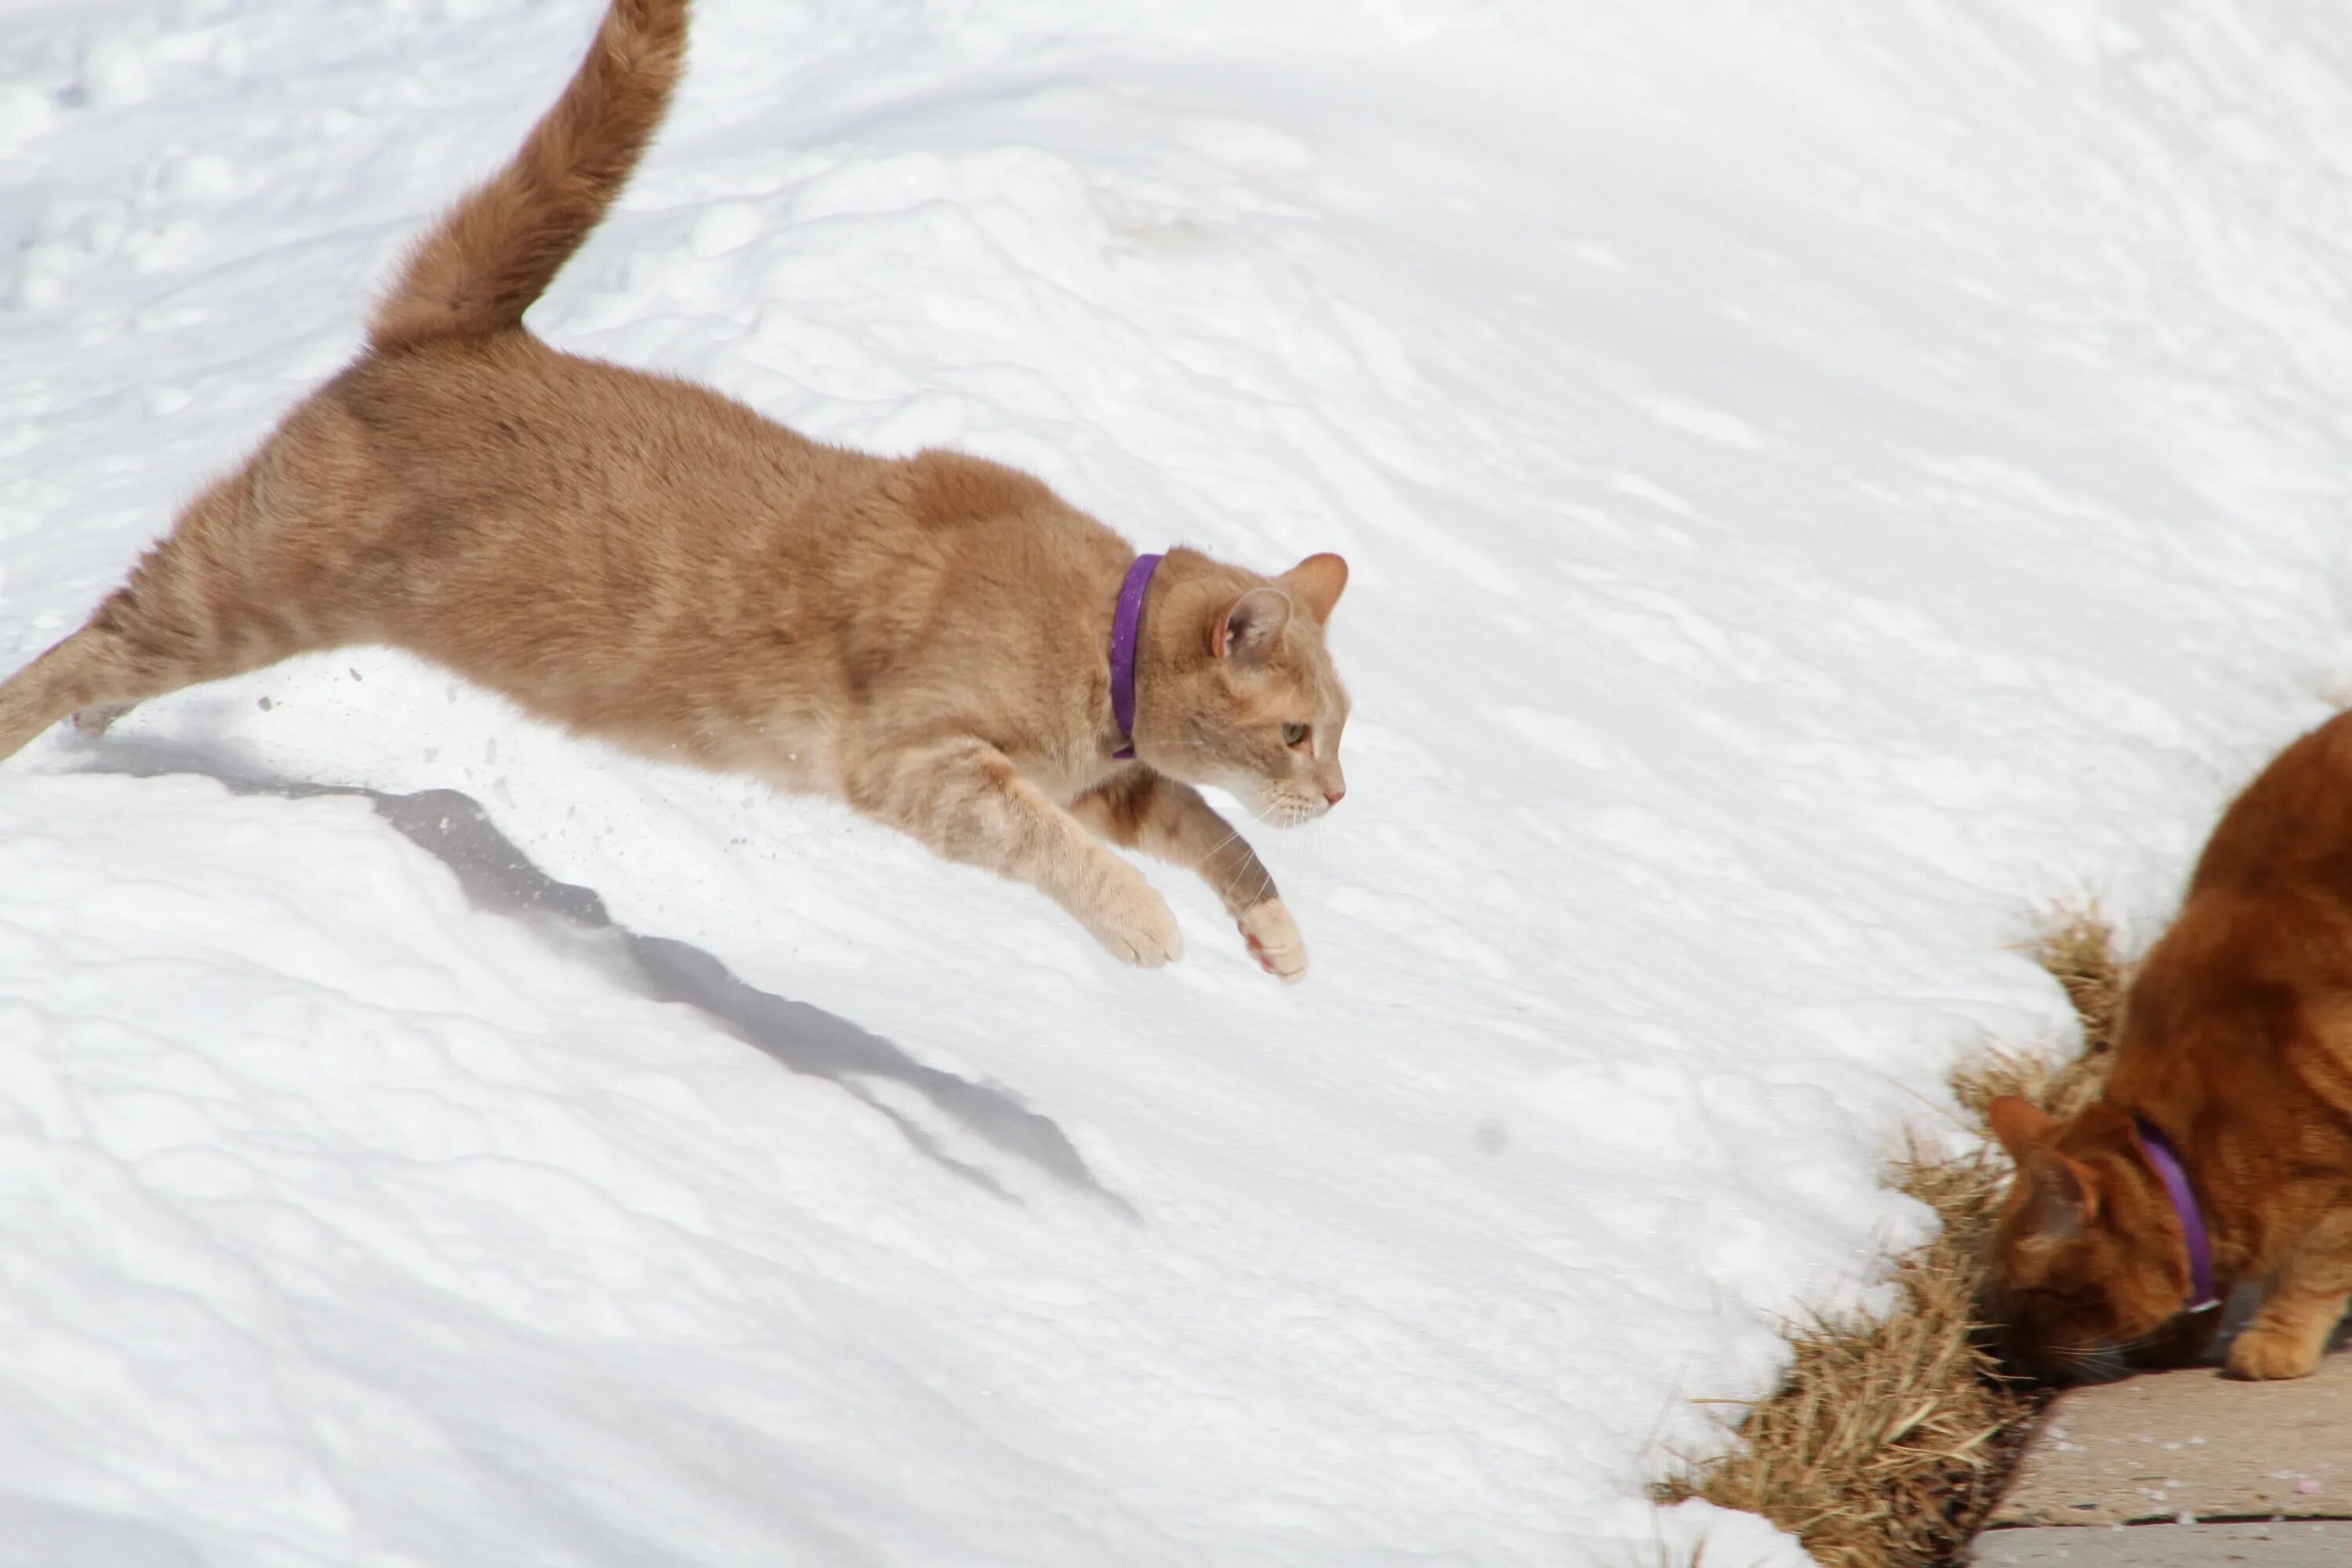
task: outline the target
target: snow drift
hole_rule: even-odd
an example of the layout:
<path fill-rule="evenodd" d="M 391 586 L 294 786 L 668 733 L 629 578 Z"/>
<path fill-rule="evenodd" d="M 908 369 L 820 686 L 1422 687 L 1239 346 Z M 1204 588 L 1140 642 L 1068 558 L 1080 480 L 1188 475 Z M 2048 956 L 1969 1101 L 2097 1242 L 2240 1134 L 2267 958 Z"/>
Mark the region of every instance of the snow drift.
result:
<path fill-rule="evenodd" d="M 1338 548 L 1357 569 L 1332 637 L 1356 700 L 1344 808 L 1264 847 L 1317 956 L 1304 988 L 1259 975 L 1202 889 L 1165 873 L 1191 956 L 1161 973 L 1120 972 L 1048 905 L 818 805 L 583 746 L 413 660 L 357 649 L 159 701 L 97 744 L 55 735 L 0 773 L 0 1560 L 28 1563 L 1607 1564 L 1711 1534 L 1723 1562 L 1802 1561 L 1757 1520 L 1641 1500 L 1664 1455 L 1723 1440 L 1691 1398 L 1761 1393 L 1782 1364 L 1778 1314 L 1863 1300 L 1922 1216 L 1876 1186 L 1877 1154 L 1978 1035 L 2063 1028 L 2063 1001 L 2006 947 L 2029 900 L 2090 882 L 2153 920 L 2230 787 L 2346 689 L 2343 389 L 2352 384 L 2352 24 L 2279 3 L 1617 8 L 1534 0 L 703 1 L 681 107 L 619 210 L 531 319 L 563 347 L 703 379 L 815 436 L 894 451 L 949 443 L 1031 468 L 1146 549 L 1178 539 L 1264 567 Z M 74 625 L 192 491 L 356 348 L 369 294 L 428 215 L 506 156 L 576 60 L 594 0 L 15 1 L 0 44 L 0 655 L 21 661 Z"/>

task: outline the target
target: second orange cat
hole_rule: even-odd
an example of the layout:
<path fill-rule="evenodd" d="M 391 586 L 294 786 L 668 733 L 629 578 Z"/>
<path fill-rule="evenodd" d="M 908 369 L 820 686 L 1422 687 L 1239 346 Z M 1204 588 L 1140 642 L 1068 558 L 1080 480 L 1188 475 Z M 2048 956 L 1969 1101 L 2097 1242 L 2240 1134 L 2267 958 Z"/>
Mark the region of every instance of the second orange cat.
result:
<path fill-rule="evenodd" d="M 2090 1367 L 2111 1347 L 2153 1363 L 2192 1359 L 2210 1342 L 2233 1285 L 2258 1281 L 2263 1304 L 2229 1348 L 2228 1366 L 2244 1378 L 2294 1378 L 2312 1373 L 2352 1296 L 2352 713 L 2296 740 L 2253 781 L 2223 815 L 2196 868 L 2181 914 L 2148 954 L 2131 986 L 2104 1100 L 2063 1123 L 2011 1097 L 1991 1106 L 1993 1128 L 2018 1164 L 1992 1256 L 1997 1314 L 2020 1361 L 2060 1375 Z"/>

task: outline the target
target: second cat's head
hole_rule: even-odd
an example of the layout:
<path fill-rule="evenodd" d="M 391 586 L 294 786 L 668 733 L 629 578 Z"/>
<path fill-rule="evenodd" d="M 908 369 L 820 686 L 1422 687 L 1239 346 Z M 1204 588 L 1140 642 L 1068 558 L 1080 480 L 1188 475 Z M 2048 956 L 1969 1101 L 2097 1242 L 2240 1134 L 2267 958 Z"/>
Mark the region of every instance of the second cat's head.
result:
<path fill-rule="evenodd" d="M 2001 1097 L 1989 1108 L 1992 1130 L 2016 1163 L 2016 1175 L 2000 1218 L 1990 1258 L 1992 1310 L 2006 1353 L 2022 1368 L 2055 1381 L 2074 1381 L 2094 1371 L 2108 1351 L 2137 1347 L 2182 1310 L 2189 1292 L 2186 1250 L 2179 1223 L 2138 1147 L 2131 1117 L 2114 1106 L 2095 1103 L 2063 1123 L 2015 1097 Z"/>
<path fill-rule="evenodd" d="M 1146 631 L 1149 653 L 1139 671 L 1134 741 L 1139 757 L 1161 773 L 1226 790 L 1268 822 L 1288 827 L 1323 816 L 1347 790 L 1339 753 L 1349 703 L 1324 642 L 1324 627 L 1348 582 L 1348 567 L 1337 554 L 1315 554 L 1279 577 L 1266 578 L 1223 565 L 1190 550 L 1176 550 L 1163 563 Z"/>

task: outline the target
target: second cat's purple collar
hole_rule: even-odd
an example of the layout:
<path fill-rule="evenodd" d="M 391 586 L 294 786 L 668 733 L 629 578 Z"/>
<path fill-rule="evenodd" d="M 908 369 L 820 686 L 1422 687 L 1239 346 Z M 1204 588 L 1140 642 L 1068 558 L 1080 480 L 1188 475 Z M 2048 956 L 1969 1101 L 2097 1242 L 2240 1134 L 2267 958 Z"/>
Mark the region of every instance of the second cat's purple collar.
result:
<path fill-rule="evenodd" d="M 1131 759 L 1135 754 L 1132 738 L 1136 709 L 1136 681 L 1140 621 L 1147 592 L 1155 570 L 1164 557 L 1160 553 L 1141 554 L 1128 570 L 1118 598 L 1114 624 L 1111 652 L 1111 697 L 1117 723 L 1125 744 L 1112 754 L 1118 759 Z"/>
<path fill-rule="evenodd" d="M 2185 1310 L 2191 1312 L 2205 1311 L 2221 1304 L 2215 1287 L 2209 1235 L 2200 1210 L 2179 1155 L 2163 1133 L 2146 1119 L 2136 1119 L 2136 1127 L 2142 1148 L 2158 1174 L 2179 1219 L 2187 1242 L 2194 1299 Z"/>

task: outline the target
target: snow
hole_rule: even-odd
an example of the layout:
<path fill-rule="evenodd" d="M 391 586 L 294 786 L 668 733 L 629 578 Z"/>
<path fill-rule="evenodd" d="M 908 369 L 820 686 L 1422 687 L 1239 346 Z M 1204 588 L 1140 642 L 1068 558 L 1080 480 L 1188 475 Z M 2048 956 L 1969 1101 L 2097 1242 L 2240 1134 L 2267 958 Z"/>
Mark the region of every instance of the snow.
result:
<path fill-rule="evenodd" d="M 1668 1458 L 1724 1441 L 1702 1398 L 1769 1390 L 1788 1313 L 1883 1300 L 1884 1259 L 1927 1222 L 1876 1186 L 1877 1159 L 1907 1120 L 1940 1126 L 1944 1068 L 1973 1042 L 2066 1029 L 2056 991 L 2010 949 L 2034 901 L 2091 887 L 2146 930 L 2232 785 L 2352 688 L 2343 498 L 2352 440 L 2352 23 L 2278 0 L 1614 7 L 1540 0 L 834 0 L 787 6 L 704 0 L 680 107 L 627 200 L 532 318 L 561 346 L 700 378 L 817 436 L 895 451 L 944 441 L 1032 468 L 1145 548 L 1179 539 L 1269 570 L 1336 548 L 1356 570 L 1333 639 L 1354 697 L 1346 806 L 1309 829 L 1258 834 L 1316 964 L 1301 988 L 1260 976 L 1204 890 L 1161 868 L 1189 956 L 1153 974 L 1116 969 L 1052 906 L 817 804 L 571 742 L 403 655 L 355 649 L 162 700 L 95 743 L 61 731 L 0 773 L 0 1563 L 1620 1564 L 1706 1545 L 1709 1563 L 1804 1561 L 1758 1519 L 1642 1500 Z M 507 154 L 575 60 L 593 0 L 5 0 L 0 47 L 0 655 L 16 663 L 74 626 L 185 498 L 354 350 L 368 292 L 430 212 Z"/>

